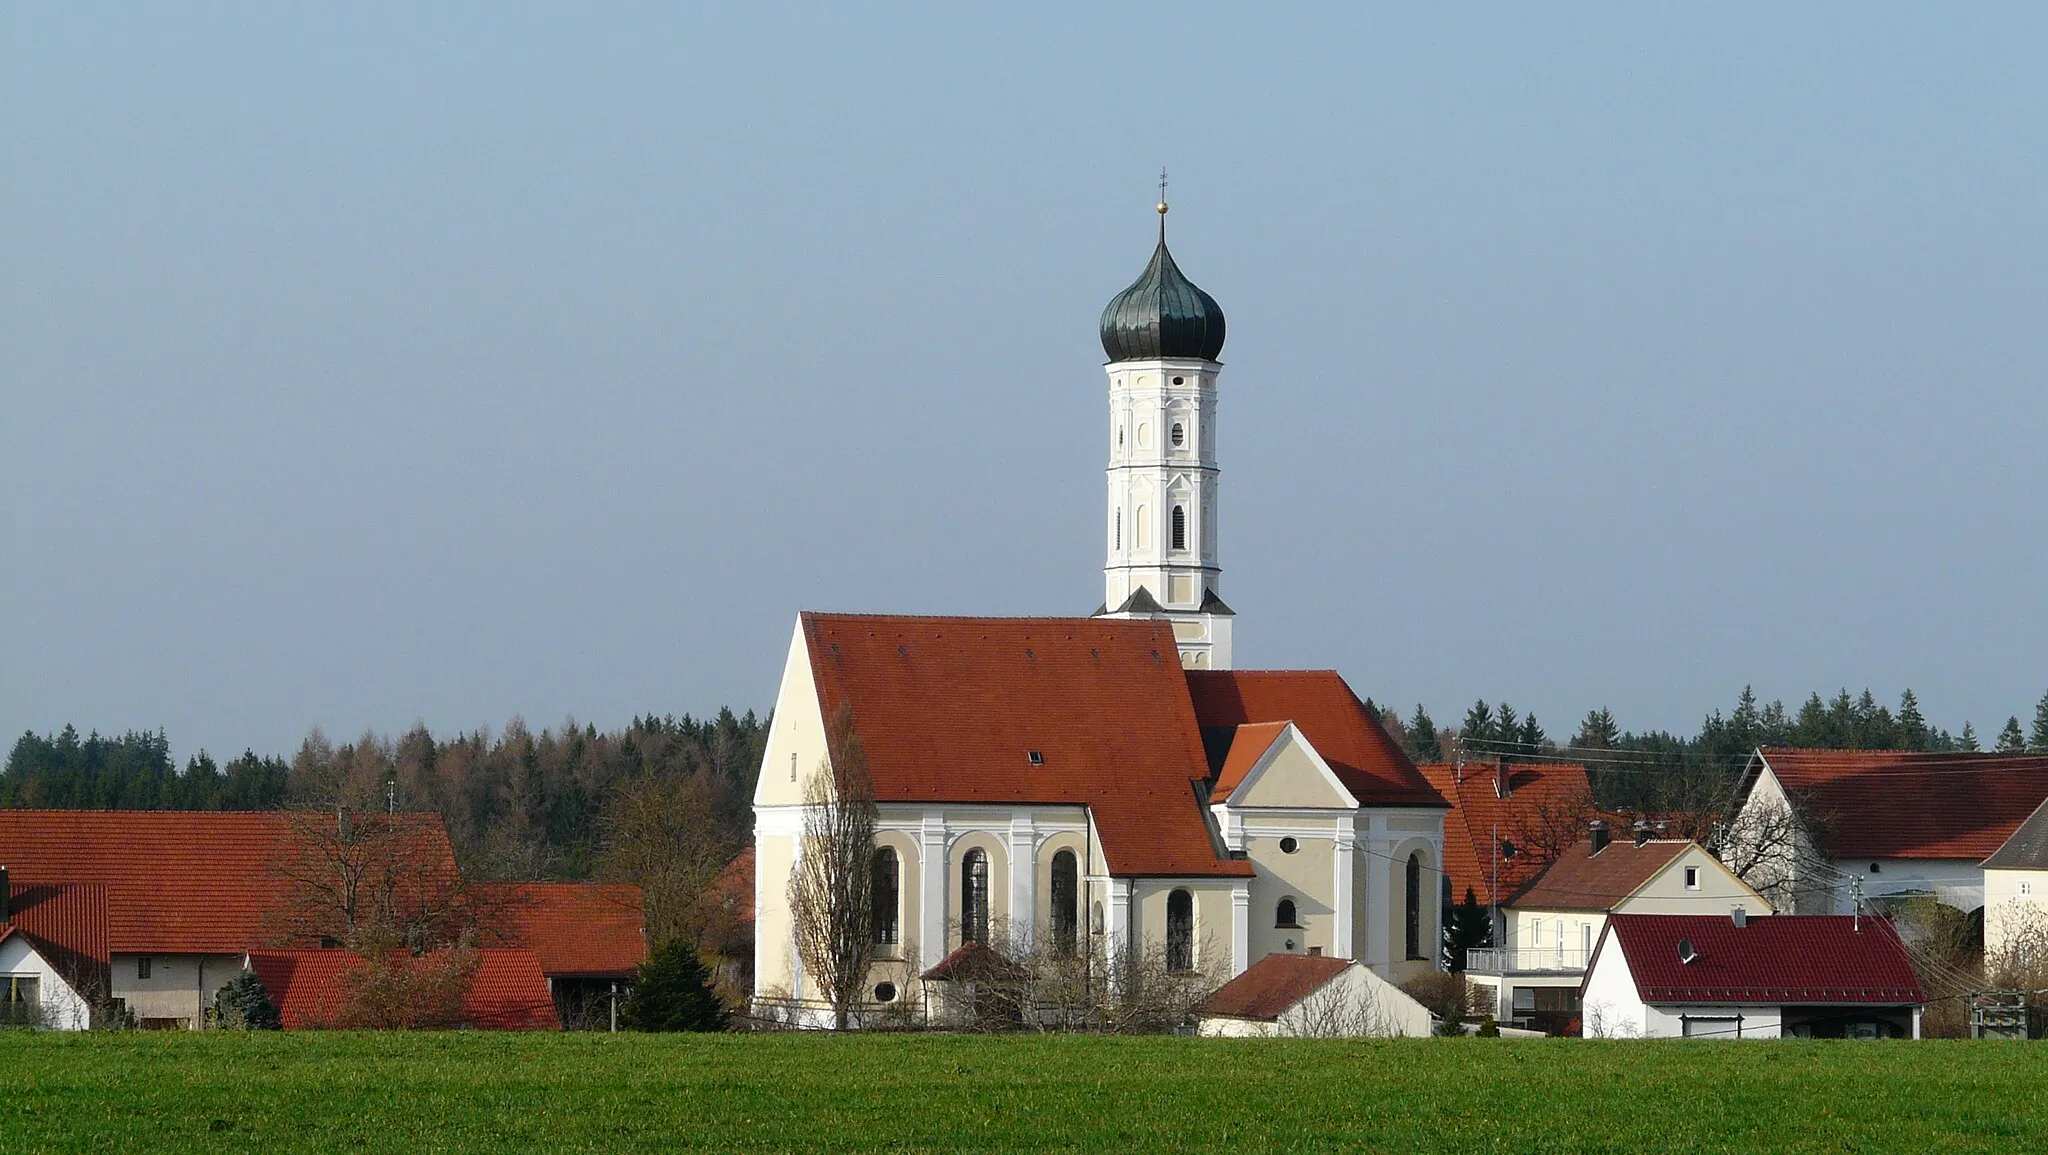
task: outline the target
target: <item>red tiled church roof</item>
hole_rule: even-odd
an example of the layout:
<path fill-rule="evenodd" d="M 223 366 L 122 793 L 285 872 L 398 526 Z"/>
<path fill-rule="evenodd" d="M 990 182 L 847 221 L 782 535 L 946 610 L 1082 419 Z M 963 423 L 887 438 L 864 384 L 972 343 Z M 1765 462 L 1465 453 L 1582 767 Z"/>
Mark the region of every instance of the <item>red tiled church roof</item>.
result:
<path fill-rule="evenodd" d="M 332 816 L 253 812 L 0 810 L 0 860 L 17 878 L 105 887 L 107 950 L 123 953 L 240 953 L 262 940 L 264 918 L 280 910 L 289 887 L 274 867 L 302 843 L 296 822 L 333 821 Z M 417 825 L 421 858 L 432 869 L 454 875 L 454 859 L 442 821 L 436 813 L 402 816 Z"/>
<path fill-rule="evenodd" d="M 1490 889 L 1494 876 L 1494 830 L 1503 839 L 1527 846 L 1528 834 L 1545 816 L 1545 811 L 1560 812 L 1582 804 L 1590 808 L 1591 794 L 1585 768 L 1576 764 L 1511 764 L 1507 766 L 1509 792 L 1504 798 L 1497 793 L 1498 767 L 1490 763 L 1467 764 L 1463 769 L 1449 763 L 1423 764 L 1418 770 L 1453 806 L 1445 821 L 1445 866 L 1452 884 L 1452 902 L 1462 902 L 1468 887 L 1481 905 L 1494 902 Z M 1529 854 L 1523 853 L 1498 862 L 1501 902 L 1535 875 L 1545 865 Z"/>
<path fill-rule="evenodd" d="M 1255 671 L 1189 670 L 1185 675 L 1199 725 L 1206 730 L 1292 721 L 1362 806 L 1443 806 L 1447 803 L 1423 776 L 1396 740 L 1335 671 Z"/>
<path fill-rule="evenodd" d="M 1897 932 L 1887 920 L 1875 917 L 1778 915 L 1751 919 L 1740 928 L 1727 916 L 1613 914 L 1609 918 L 1595 955 L 1619 945 L 1641 998 L 1647 1003 L 1858 1005 L 1903 1005 L 1928 1000 Z M 1679 942 L 1689 942 L 1696 956 L 1689 964 L 1680 959 Z"/>
<path fill-rule="evenodd" d="M 547 976 L 628 976 L 647 959 L 641 887 L 634 885 L 575 883 L 521 883 L 478 885 L 479 906 L 509 944 L 530 949 L 538 959 L 540 971 Z"/>
<path fill-rule="evenodd" d="M 1764 748 L 1757 753 L 1786 791 L 1824 854 L 1837 858 L 1983 859 L 1994 852 L 2048 796 L 2048 756 L 1981 753 L 1828 750 Z"/>
<path fill-rule="evenodd" d="M 1200 1008 L 1200 1014 L 1255 1020 L 1274 1020 L 1352 965 L 1353 960 L 1326 956 L 1315 956 L 1276 952 L 1267 955 L 1215 991 Z"/>
<path fill-rule="evenodd" d="M 866 616 L 806 613 L 800 620 L 821 708 L 828 720 L 842 703 L 849 704 L 879 801 L 1075 805 L 1089 808 L 1111 871 L 1122 876 L 1249 876 L 1250 863 L 1224 857 L 1208 829 L 1196 788 L 1210 776 L 1170 625 L 1161 621 Z"/>
<path fill-rule="evenodd" d="M 478 1029 L 505 1030 L 551 1030 L 561 1028 L 537 957 L 530 949 L 480 949 L 477 968 L 462 1004 L 463 1024 Z M 364 965 L 361 957 L 344 950 L 251 951 L 247 959 L 287 1029 L 319 1028 L 331 1024 L 343 995 L 343 977 Z"/>

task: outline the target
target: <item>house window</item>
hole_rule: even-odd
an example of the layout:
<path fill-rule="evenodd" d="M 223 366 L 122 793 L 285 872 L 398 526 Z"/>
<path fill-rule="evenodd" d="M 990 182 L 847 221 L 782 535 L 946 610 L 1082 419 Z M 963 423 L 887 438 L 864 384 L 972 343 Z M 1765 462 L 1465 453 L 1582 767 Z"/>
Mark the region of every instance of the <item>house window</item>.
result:
<path fill-rule="evenodd" d="M 1540 919 L 1531 919 L 1530 924 L 1530 947 L 1535 948 L 1542 946 L 1542 923 Z"/>
<path fill-rule="evenodd" d="M 1169 894 L 1167 903 L 1166 964 L 1170 971 L 1188 971 L 1193 969 L 1193 902 L 1191 893 L 1184 889 L 1175 889 Z"/>
<path fill-rule="evenodd" d="M 1413 960 L 1424 957 L 1421 952 L 1421 927 L 1422 867 L 1419 853 L 1412 853 L 1407 861 L 1405 883 L 1405 933 L 1406 959 Z"/>
<path fill-rule="evenodd" d="M 989 930 L 989 870 L 987 852 L 977 848 L 969 850 L 962 860 L 962 940 L 987 943 Z"/>
<path fill-rule="evenodd" d="M 1054 855 L 1051 866 L 1051 929 L 1055 950 L 1063 956 L 1071 956 L 1076 953 L 1078 912 L 1078 879 L 1077 856 L 1071 851 L 1062 850 Z"/>
<path fill-rule="evenodd" d="M 1297 909 L 1295 901 L 1290 898 L 1282 898 L 1276 905 L 1275 925 L 1279 928 L 1298 928 Z"/>
<path fill-rule="evenodd" d="M 36 1009 L 39 1004 L 39 980 L 37 976 L 18 975 L 0 978 L 0 1023 L 10 1022 L 26 1024 L 34 1022 Z"/>
<path fill-rule="evenodd" d="M 880 945 L 894 945 L 899 942 L 900 932 L 899 904 L 900 892 L 900 862 L 897 852 L 892 848 L 884 847 L 877 850 L 872 857 L 872 920 L 873 942 Z"/>
<path fill-rule="evenodd" d="M 1185 507 L 1177 505 L 1172 509 L 1171 522 L 1171 542 L 1173 550 L 1185 550 L 1187 546 L 1187 521 Z"/>
<path fill-rule="evenodd" d="M 147 956 L 141 956 L 137 958 L 136 971 L 137 980 L 146 980 L 151 977 L 152 967 L 152 959 Z"/>
<path fill-rule="evenodd" d="M 1684 885 L 1686 890 L 1700 890 L 1700 868 L 1696 866 L 1686 866 L 1684 870 Z"/>
<path fill-rule="evenodd" d="M 2022 897 L 2032 896 L 2032 884 L 2030 880 L 2020 880 L 2017 884 L 2017 894 Z"/>
<path fill-rule="evenodd" d="M 1590 960 L 1592 945 L 1592 927 L 1590 923 L 1581 924 L 1581 952 Z"/>

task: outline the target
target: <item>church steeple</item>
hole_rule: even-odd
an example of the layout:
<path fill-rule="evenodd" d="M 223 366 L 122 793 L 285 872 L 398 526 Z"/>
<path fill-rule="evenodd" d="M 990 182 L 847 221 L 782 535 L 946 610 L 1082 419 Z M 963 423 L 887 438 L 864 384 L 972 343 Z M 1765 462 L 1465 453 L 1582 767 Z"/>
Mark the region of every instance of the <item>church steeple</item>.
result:
<path fill-rule="evenodd" d="M 1115 617 L 1173 620 L 1182 663 L 1191 668 L 1230 668 L 1232 612 L 1218 595 L 1220 575 L 1217 546 L 1215 429 L 1217 362 L 1225 337 L 1223 313 L 1216 300 L 1184 277 L 1166 246 L 1164 180 L 1162 172 L 1161 231 L 1153 256 L 1139 279 L 1112 299 L 1101 315 L 1100 334 L 1108 358 L 1110 447 L 1104 614 Z"/>

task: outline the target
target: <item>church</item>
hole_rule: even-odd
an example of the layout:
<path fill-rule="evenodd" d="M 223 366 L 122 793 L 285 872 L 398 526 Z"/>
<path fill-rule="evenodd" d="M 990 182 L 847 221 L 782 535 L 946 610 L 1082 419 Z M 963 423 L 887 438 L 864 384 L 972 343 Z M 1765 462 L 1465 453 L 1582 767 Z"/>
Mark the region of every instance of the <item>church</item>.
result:
<path fill-rule="evenodd" d="M 1162 202 L 1158 243 L 1143 273 L 1104 308 L 1099 331 L 1107 359 L 1107 479 L 1102 606 L 1089 618 L 919 617 L 802 612 L 794 626 L 755 797 L 755 1003 L 817 1008 L 796 947 L 789 885 L 803 851 L 806 780 L 827 764 L 829 719 L 848 718 L 864 754 L 879 813 L 872 871 L 874 964 L 864 988 L 878 1009 L 914 996 L 921 979 L 966 945 L 1034 943 L 1111 959 L 1142 952 L 1220 983 L 1274 952 L 1355 959 L 1392 983 L 1437 969 L 1445 802 L 1349 685 L 1335 671 L 1234 669 L 1234 610 L 1222 600 L 1215 445 L 1225 317 L 1217 301 L 1182 274 L 1167 247 Z"/>

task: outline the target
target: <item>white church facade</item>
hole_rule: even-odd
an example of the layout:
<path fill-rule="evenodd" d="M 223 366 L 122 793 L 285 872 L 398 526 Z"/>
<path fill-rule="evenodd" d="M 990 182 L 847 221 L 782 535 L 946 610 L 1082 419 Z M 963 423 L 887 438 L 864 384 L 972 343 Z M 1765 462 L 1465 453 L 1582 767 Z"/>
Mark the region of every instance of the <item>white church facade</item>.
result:
<path fill-rule="evenodd" d="M 921 977 L 968 942 L 1010 949 L 1029 943 L 1110 959 L 1142 953 L 1223 982 L 1272 952 L 1352 958 L 1395 983 L 1437 968 L 1445 803 L 1342 677 L 1330 671 L 1242 671 L 1232 668 L 1233 613 L 1219 595 L 1216 428 L 1223 311 L 1180 272 L 1166 246 L 1162 217 L 1160 240 L 1143 275 L 1104 309 L 1100 334 L 1108 357 L 1109 437 L 1103 606 L 1090 618 L 962 618 L 802 613 L 794 626 L 755 798 L 755 1001 L 803 1010 L 821 1003 L 797 953 L 789 885 L 804 852 L 805 783 L 828 764 L 827 720 L 845 714 L 862 749 L 878 806 L 872 921 L 876 960 L 864 988 L 878 1007 L 913 997 Z"/>

